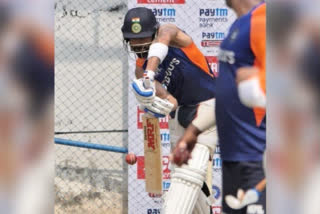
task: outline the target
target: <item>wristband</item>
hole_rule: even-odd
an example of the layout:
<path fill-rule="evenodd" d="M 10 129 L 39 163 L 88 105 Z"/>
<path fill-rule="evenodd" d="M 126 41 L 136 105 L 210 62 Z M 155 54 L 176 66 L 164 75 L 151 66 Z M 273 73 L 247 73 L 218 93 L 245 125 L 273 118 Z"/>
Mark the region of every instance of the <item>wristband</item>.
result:
<path fill-rule="evenodd" d="M 150 47 L 148 54 L 148 59 L 152 57 L 155 57 L 159 58 L 161 64 L 165 58 L 166 57 L 168 53 L 168 48 L 169 50 L 168 46 L 162 43 L 156 42 L 158 43 L 153 43 Z"/>

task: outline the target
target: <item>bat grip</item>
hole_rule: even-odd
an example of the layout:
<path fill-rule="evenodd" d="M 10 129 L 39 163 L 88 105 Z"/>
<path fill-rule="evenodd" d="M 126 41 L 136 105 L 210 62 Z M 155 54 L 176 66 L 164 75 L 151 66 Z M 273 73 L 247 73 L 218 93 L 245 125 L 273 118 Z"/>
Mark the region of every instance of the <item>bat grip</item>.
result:
<path fill-rule="evenodd" d="M 154 74 L 154 72 L 150 70 L 145 70 L 147 71 L 144 71 L 143 75 L 143 79 L 144 87 L 147 89 L 152 88 L 152 82 L 154 79 L 155 72 Z"/>
<path fill-rule="evenodd" d="M 144 82 L 144 87 L 147 89 L 151 88 L 151 82 L 149 77 L 144 77 L 143 84 Z"/>

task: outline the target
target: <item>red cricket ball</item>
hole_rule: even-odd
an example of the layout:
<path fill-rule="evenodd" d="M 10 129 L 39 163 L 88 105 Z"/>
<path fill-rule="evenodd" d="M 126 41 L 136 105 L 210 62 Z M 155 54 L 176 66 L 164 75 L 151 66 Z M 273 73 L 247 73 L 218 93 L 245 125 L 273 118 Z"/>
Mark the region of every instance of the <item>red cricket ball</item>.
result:
<path fill-rule="evenodd" d="M 135 154 L 131 152 L 127 154 L 126 157 L 126 161 L 129 165 L 133 165 L 137 162 L 137 158 Z"/>
<path fill-rule="evenodd" d="M 187 149 L 183 148 L 176 148 L 174 151 L 173 157 L 173 161 L 176 165 L 181 166 L 183 164 L 187 164 L 188 161 L 190 157 L 190 153 Z"/>

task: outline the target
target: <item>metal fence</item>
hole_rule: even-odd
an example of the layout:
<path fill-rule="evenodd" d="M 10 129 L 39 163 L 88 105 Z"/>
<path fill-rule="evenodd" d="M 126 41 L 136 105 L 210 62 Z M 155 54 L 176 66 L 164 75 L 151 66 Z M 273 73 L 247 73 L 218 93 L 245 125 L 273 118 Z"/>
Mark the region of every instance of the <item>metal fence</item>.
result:
<path fill-rule="evenodd" d="M 128 5 L 128 0 L 56 0 L 55 5 L 55 109 L 56 116 L 55 123 L 55 136 L 58 142 L 68 142 L 55 145 L 55 169 L 56 173 L 55 182 L 55 213 L 60 214 L 76 213 L 105 214 L 128 213 L 128 166 L 125 162 L 123 153 L 108 152 L 103 150 L 91 149 L 82 144 L 82 148 L 64 145 L 76 141 L 83 143 L 94 143 L 96 148 L 107 146 L 114 146 L 128 149 L 128 126 L 136 128 L 136 123 L 128 124 L 128 108 L 128 57 L 123 47 L 121 30 L 120 30 Z M 229 26 L 223 20 L 227 15 L 225 9 L 214 9 L 207 6 L 199 11 L 196 7 L 178 13 L 168 5 L 168 9 L 159 10 L 153 9 L 161 23 L 176 21 L 183 24 L 183 28 L 187 33 L 196 35 L 193 39 L 199 44 L 204 41 L 202 49 L 210 50 L 204 55 L 216 55 L 215 49 L 209 46 L 217 44 L 208 40 L 222 40 Z M 218 14 L 219 27 L 216 23 L 214 32 L 206 29 L 203 25 L 212 25 L 212 14 Z M 132 143 L 140 143 L 134 132 L 130 137 Z M 140 206 L 145 202 L 132 200 L 135 206 Z M 189 16 L 196 16 L 194 23 L 190 23 Z M 129 184 L 131 190 L 138 187 Z M 201 4 L 193 0 L 198 8 Z M 201 17 L 208 17 L 208 19 L 201 21 Z M 136 192 L 136 194 L 147 194 L 144 192 Z M 218 0 L 208 2 L 213 4 Z M 215 65 L 211 64 L 212 68 L 216 69 Z"/>
<path fill-rule="evenodd" d="M 127 72 L 127 55 L 122 46 L 122 40 L 120 28 L 124 14 L 127 10 L 126 1 L 122 0 L 56 0 L 55 5 L 55 61 L 55 111 L 56 115 L 55 126 L 55 135 L 59 138 L 127 148 L 127 75 L 122 75 L 123 72 Z M 124 161 L 123 153 L 117 153 L 55 144 L 55 169 L 56 173 L 55 182 L 55 213 L 92 213 L 96 214 L 105 213 L 127 213 L 127 165 Z"/>

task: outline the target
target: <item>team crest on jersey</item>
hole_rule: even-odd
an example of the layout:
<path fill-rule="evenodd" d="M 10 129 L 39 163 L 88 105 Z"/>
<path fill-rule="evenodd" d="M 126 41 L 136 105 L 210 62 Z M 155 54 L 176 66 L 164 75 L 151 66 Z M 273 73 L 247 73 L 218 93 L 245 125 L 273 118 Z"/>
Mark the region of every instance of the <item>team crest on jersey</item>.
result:
<path fill-rule="evenodd" d="M 235 41 L 239 33 L 239 29 L 235 29 L 231 34 L 230 36 L 230 40 L 231 42 Z"/>

